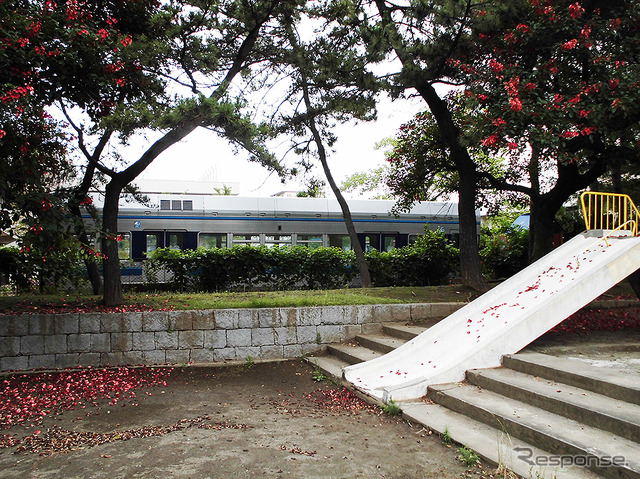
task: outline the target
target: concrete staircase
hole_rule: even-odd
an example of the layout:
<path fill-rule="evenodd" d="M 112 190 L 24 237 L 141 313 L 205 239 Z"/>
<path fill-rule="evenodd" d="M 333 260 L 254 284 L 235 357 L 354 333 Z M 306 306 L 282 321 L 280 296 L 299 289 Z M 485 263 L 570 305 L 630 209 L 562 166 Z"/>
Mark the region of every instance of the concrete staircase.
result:
<path fill-rule="evenodd" d="M 405 418 L 422 425 L 474 450 L 487 461 L 501 465 L 523 477 L 540 478 L 640 478 L 640 378 L 636 375 L 594 366 L 579 360 L 526 351 L 503 357 L 503 367 L 467 371 L 465 382 L 430 386 L 426 397 L 419 401 L 400 403 Z M 427 329 L 430 323 L 419 325 L 384 324 L 380 333 L 360 335 L 348 343 L 328 346 L 328 355 L 309 358 L 310 362 L 342 384 L 342 367 L 377 357 L 397 347 Z"/>

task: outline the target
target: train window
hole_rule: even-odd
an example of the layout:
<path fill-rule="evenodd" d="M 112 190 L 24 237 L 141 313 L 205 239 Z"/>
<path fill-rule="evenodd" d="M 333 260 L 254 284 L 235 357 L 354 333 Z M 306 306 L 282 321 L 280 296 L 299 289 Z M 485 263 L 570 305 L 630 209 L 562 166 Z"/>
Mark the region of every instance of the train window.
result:
<path fill-rule="evenodd" d="M 384 242 L 384 251 L 389 251 L 395 248 L 396 248 L 396 236 L 386 235 L 383 236 Z"/>
<path fill-rule="evenodd" d="M 258 245 L 260 244 L 260 236 L 257 234 L 233 234 L 233 245 L 239 244 Z"/>
<path fill-rule="evenodd" d="M 183 234 L 181 233 L 168 233 L 168 244 L 167 246 L 171 249 L 178 250 L 182 250 L 183 248 Z"/>
<path fill-rule="evenodd" d="M 329 246 L 338 248 L 342 249 L 346 251 L 351 251 L 351 241 L 349 235 L 329 235 Z"/>
<path fill-rule="evenodd" d="M 160 209 L 163 210 L 170 210 L 171 204 L 170 200 L 161 200 L 160 203 Z"/>
<path fill-rule="evenodd" d="M 159 238 L 157 234 L 147 234 L 146 237 L 146 248 L 145 248 L 147 255 L 149 255 L 155 251 L 158 247 L 159 242 Z"/>
<path fill-rule="evenodd" d="M 181 200 L 171 200 L 171 209 L 174 210 L 181 210 L 182 208 L 182 204 Z"/>
<path fill-rule="evenodd" d="M 270 247 L 277 246 L 283 246 L 292 244 L 292 235 L 265 235 L 265 245 Z"/>
<path fill-rule="evenodd" d="M 416 241 L 418 237 L 418 235 L 414 234 L 410 234 L 408 238 L 408 243 L 409 245 L 413 245 Z"/>
<path fill-rule="evenodd" d="M 193 209 L 193 201 L 191 200 L 184 200 L 183 203 L 183 210 L 188 211 L 192 211 Z"/>
<path fill-rule="evenodd" d="M 216 234 L 202 233 L 199 237 L 199 246 L 206 249 L 221 248 L 227 248 L 227 234 Z"/>
<path fill-rule="evenodd" d="M 130 259 L 131 255 L 131 235 L 128 233 L 122 233 L 118 235 L 122 238 L 118 243 L 118 255 L 119 259 Z"/>
<path fill-rule="evenodd" d="M 375 234 L 367 234 L 365 237 L 365 251 L 370 251 L 374 249 L 379 250 L 380 248 L 379 239 L 379 235 Z"/>
<path fill-rule="evenodd" d="M 297 239 L 296 244 L 299 245 L 306 246 L 312 249 L 318 248 L 323 246 L 323 240 L 322 235 L 297 235 Z"/>

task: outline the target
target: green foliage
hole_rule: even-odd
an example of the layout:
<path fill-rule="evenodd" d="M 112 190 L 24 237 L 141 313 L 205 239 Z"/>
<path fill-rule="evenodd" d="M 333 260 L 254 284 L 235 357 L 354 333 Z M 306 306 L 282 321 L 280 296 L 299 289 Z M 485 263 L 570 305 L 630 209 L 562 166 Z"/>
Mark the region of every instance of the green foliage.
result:
<path fill-rule="evenodd" d="M 512 226 L 512 222 L 519 214 L 519 212 L 491 217 L 489 226 L 482 226 L 480 245 L 480 254 L 484 273 L 489 277 L 494 279 L 507 278 L 524 269 L 528 264 L 529 230 L 518 226 Z"/>
<path fill-rule="evenodd" d="M 384 405 L 382 407 L 383 412 L 391 416 L 398 416 L 402 414 L 402 410 L 400 406 L 392 399 L 388 399 L 390 400 Z"/>
<path fill-rule="evenodd" d="M 255 360 L 253 356 L 249 355 L 250 356 L 247 356 L 243 365 L 243 369 L 246 371 L 250 370 L 251 369 L 255 366 Z"/>
<path fill-rule="evenodd" d="M 223 248 L 188 250 L 156 249 L 145 265 L 145 273 L 151 277 L 161 277 L 160 271 L 171 272 L 171 288 L 180 291 L 216 291 L 256 289 L 273 290 L 296 289 L 331 289 L 343 287 L 356 277 L 357 271 L 353 252 L 334 247 L 313 249 L 302 246 L 271 248 L 264 246 L 256 247 L 247 245 L 234 247 L 229 249 Z M 385 252 L 372 251 L 367 254 L 367 261 L 377 286 L 416 286 L 443 284 L 455 270 L 457 263 L 457 250 L 447 242 L 442 233 L 428 231 L 420 236 L 414 245 Z"/>
<path fill-rule="evenodd" d="M 443 442 L 448 446 L 452 444 L 453 442 L 451 435 L 448 429 L 448 426 L 445 426 L 445 429 L 442 435 Z"/>
<path fill-rule="evenodd" d="M 457 451 L 459 455 L 458 457 L 467 467 L 471 467 L 477 465 L 480 460 L 479 456 L 474 451 L 469 448 L 465 446 L 460 446 Z"/>
<path fill-rule="evenodd" d="M 328 378 L 327 377 L 318 366 L 314 366 L 314 368 L 312 374 L 312 379 L 316 382 L 320 382 L 324 381 Z"/>
<path fill-rule="evenodd" d="M 374 250 L 367 253 L 367 260 L 374 285 L 379 286 L 421 286 L 444 284 L 455 271 L 458 263 L 458 250 L 449 243 L 442 232 L 426 230 L 424 235 L 419 236 L 417 240 L 413 245 L 395 249 L 388 252 L 379 252 Z"/>

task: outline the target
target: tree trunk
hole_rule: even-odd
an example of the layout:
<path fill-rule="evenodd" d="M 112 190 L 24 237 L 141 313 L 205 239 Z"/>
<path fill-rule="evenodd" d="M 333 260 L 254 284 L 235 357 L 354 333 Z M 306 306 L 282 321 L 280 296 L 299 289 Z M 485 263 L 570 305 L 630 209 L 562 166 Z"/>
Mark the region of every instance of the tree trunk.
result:
<path fill-rule="evenodd" d="M 529 238 L 529 262 L 531 263 L 541 258 L 552 250 L 553 246 L 553 242 L 555 215 L 557 208 L 553 208 L 541 197 L 532 198 L 530 215 Z"/>
<path fill-rule="evenodd" d="M 482 274 L 480 263 L 477 226 L 477 222 L 475 210 L 476 190 L 476 180 L 474 171 L 467 171 L 462 169 L 458 171 L 460 176 L 458 209 L 460 242 L 460 256 L 461 278 L 462 284 L 470 287 L 478 291 L 484 291 L 488 290 L 488 286 Z"/>
<path fill-rule="evenodd" d="M 105 191 L 105 201 L 103 211 L 103 225 L 104 235 L 102 239 L 102 252 L 105 256 L 103 260 L 104 282 L 104 297 L 103 301 L 106 306 L 116 306 L 121 304 L 123 300 L 121 280 L 120 264 L 118 256 L 118 246 L 116 238 L 118 231 L 117 221 L 119 208 L 118 203 L 122 188 L 113 180 L 107 184 Z"/>
<path fill-rule="evenodd" d="M 359 271 L 362 279 L 362 287 L 367 288 L 371 287 L 372 283 L 370 274 L 366 260 L 365 254 L 358 238 L 350 211 L 347 203 L 339 188 L 335 182 L 328 165 L 324 150 L 320 157 L 322 166 L 330 186 L 335 195 L 343 213 L 343 217 L 351 242 L 352 248 L 354 252 Z"/>

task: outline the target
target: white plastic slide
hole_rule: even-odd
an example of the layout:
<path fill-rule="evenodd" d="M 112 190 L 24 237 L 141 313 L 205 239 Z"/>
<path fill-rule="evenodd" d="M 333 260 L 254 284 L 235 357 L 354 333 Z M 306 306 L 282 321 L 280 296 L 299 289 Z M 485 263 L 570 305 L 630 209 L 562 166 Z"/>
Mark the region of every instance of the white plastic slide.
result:
<path fill-rule="evenodd" d="M 415 399 L 425 395 L 428 385 L 461 381 L 467 369 L 498 367 L 503 355 L 516 353 L 530 343 L 621 281 L 640 267 L 640 238 L 616 231 L 615 237 L 603 238 L 607 231 L 592 230 L 579 235 L 405 344 L 390 353 L 372 360 L 343 368 L 343 376 L 358 389 L 383 401 Z"/>

